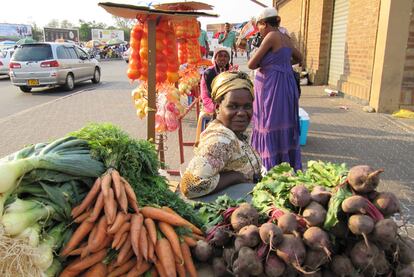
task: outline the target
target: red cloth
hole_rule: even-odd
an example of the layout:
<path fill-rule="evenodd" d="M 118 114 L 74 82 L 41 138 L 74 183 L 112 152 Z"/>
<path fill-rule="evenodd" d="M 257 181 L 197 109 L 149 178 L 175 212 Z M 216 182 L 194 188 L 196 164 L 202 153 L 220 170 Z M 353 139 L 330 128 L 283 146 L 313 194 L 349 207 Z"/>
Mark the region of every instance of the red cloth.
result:
<path fill-rule="evenodd" d="M 200 49 L 202 57 L 204 57 L 207 53 L 207 51 L 206 47 L 202 46 L 200 46 Z"/>

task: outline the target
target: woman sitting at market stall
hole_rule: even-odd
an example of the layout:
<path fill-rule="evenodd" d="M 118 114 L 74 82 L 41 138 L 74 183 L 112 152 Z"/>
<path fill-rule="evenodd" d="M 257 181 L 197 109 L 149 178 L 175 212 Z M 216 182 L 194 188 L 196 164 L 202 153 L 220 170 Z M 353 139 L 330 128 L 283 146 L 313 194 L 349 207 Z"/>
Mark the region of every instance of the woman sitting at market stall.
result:
<path fill-rule="evenodd" d="M 194 150 L 195 154 L 182 177 L 180 185 L 181 192 L 188 198 L 197 198 L 211 194 L 215 194 L 220 191 L 234 198 L 241 197 L 252 189 L 254 183 L 260 179 L 261 174 L 261 159 L 249 144 L 247 137 L 244 133 L 250 122 L 253 111 L 253 85 L 247 74 L 240 72 L 225 72 L 220 74 L 213 80 L 211 97 L 216 104 L 215 118 L 201 135 L 199 146 Z M 232 185 L 244 184 L 231 189 L 232 195 L 228 191 Z"/>

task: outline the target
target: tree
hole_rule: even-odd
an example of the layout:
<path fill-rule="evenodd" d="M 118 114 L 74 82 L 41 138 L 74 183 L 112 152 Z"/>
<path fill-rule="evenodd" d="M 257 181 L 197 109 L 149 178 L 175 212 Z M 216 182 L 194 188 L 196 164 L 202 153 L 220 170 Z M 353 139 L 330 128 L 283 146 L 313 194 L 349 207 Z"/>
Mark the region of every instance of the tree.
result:
<path fill-rule="evenodd" d="M 55 28 L 59 28 L 59 20 L 57 19 L 53 19 L 45 26 L 48 27 Z"/>
<path fill-rule="evenodd" d="M 113 18 L 115 21 L 115 25 L 120 29 L 124 31 L 124 39 L 125 41 L 129 41 L 130 39 L 130 32 L 133 26 L 135 25 L 136 21 L 135 19 L 121 18 L 122 17 L 113 16 Z"/>
<path fill-rule="evenodd" d="M 60 27 L 63 28 L 67 29 L 71 29 L 75 26 L 72 23 L 65 19 L 66 20 L 62 20 L 60 23 Z"/>
<path fill-rule="evenodd" d="M 34 22 L 31 23 L 32 29 L 32 38 L 37 41 L 44 41 L 44 35 L 42 30 L 39 26 L 38 28 L 37 24 Z"/>
<path fill-rule="evenodd" d="M 106 24 L 102 23 L 98 23 L 94 21 L 90 22 L 85 21 L 81 19 L 79 21 L 79 35 L 80 41 L 88 41 L 92 39 L 91 29 L 104 29 L 106 28 Z"/>

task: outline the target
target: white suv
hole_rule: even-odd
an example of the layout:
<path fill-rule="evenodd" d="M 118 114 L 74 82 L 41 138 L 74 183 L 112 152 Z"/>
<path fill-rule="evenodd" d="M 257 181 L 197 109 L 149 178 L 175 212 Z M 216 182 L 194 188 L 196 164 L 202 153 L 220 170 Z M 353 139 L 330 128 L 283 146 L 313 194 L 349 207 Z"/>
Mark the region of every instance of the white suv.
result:
<path fill-rule="evenodd" d="M 46 42 L 44 43 L 23 44 L 17 48 L 10 62 L 10 75 L 12 84 L 19 87 L 24 92 L 30 92 L 33 87 L 56 86 L 62 86 L 68 91 L 73 90 L 75 83 L 90 80 L 94 83 L 100 83 L 101 69 L 98 61 L 76 45 L 68 43 L 52 43 Z"/>
<path fill-rule="evenodd" d="M 0 75 L 9 75 L 9 66 L 10 60 L 14 52 L 14 51 L 13 47 L 12 49 L 5 49 L 0 51 Z"/>

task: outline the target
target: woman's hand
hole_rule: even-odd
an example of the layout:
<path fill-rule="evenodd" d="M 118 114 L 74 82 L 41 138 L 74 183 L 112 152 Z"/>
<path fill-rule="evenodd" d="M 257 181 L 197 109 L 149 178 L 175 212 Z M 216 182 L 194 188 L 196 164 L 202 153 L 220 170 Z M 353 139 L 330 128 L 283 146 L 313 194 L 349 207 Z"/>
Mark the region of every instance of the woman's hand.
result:
<path fill-rule="evenodd" d="M 213 192 L 217 192 L 226 188 L 232 185 L 243 183 L 247 183 L 249 182 L 241 172 L 231 171 L 227 171 L 229 172 L 224 172 L 220 173 L 220 178 L 217 186 Z"/>

